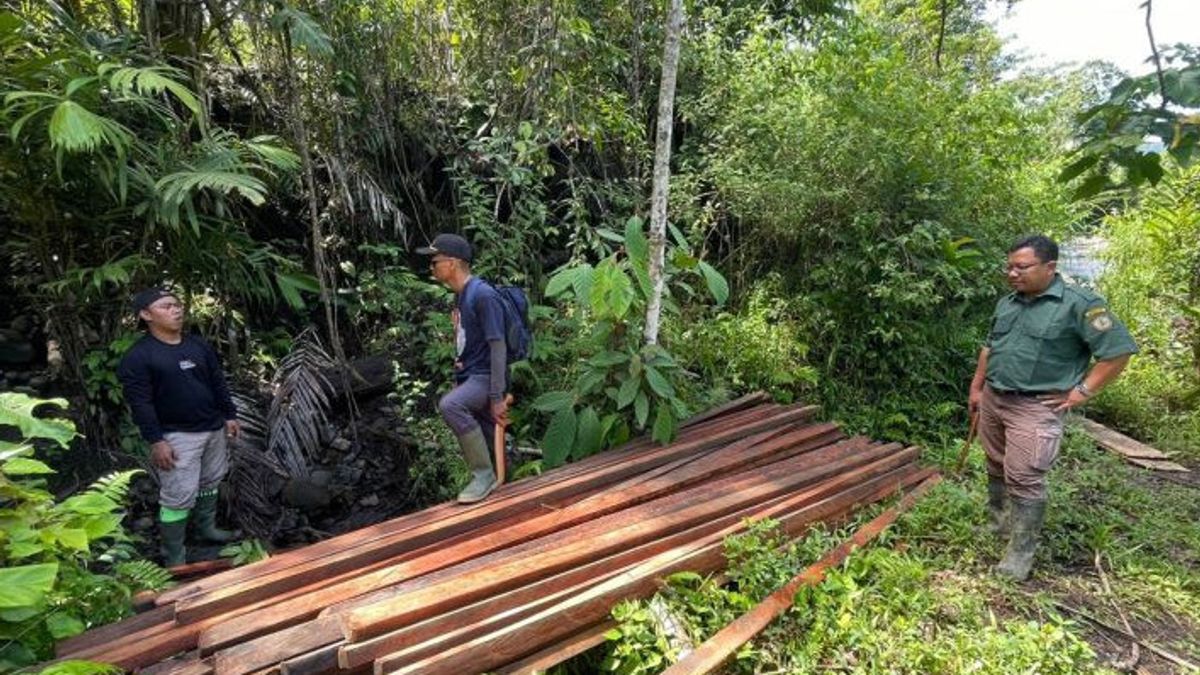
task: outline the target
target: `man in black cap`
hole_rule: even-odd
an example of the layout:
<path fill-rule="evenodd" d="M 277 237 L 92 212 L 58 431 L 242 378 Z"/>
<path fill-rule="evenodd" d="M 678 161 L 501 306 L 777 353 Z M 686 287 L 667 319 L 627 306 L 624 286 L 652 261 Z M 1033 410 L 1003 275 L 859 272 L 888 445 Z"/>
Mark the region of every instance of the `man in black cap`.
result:
<path fill-rule="evenodd" d="M 456 346 L 455 376 L 456 386 L 439 401 L 439 409 L 445 421 L 455 434 L 465 459 L 472 472 L 472 480 L 458 496 L 459 503 L 473 503 L 485 498 L 498 486 L 487 442 L 496 423 L 506 424 L 508 412 L 505 394 L 507 387 L 507 351 L 504 308 L 498 293 L 491 285 L 472 275 L 470 266 L 473 256 L 472 246 L 462 237 L 444 233 L 437 235 L 428 247 L 419 248 L 418 253 L 429 256 L 432 276 L 455 293 L 454 321 Z"/>
<path fill-rule="evenodd" d="M 226 437 L 237 438 L 241 429 L 216 352 L 200 338 L 183 332 L 184 308 L 175 295 L 161 287 L 140 291 L 133 299 L 133 309 L 148 331 L 122 359 L 117 372 L 135 423 L 151 448 L 150 459 L 160 484 L 159 525 L 164 563 L 168 568 L 186 562 L 185 538 L 189 516 L 194 515 L 195 535 L 214 544 L 230 541 L 234 534 L 215 527 L 218 487 L 228 470 Z"/>

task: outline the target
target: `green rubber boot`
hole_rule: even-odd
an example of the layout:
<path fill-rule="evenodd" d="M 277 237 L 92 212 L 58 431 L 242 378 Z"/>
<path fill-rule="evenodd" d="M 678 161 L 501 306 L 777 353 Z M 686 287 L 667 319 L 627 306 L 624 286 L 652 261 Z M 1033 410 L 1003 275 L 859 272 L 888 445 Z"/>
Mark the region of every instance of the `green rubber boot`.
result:
<path fill-rule="evenodd" d="M 1011 501 L 1010 525 L 1012 530 L 1005 556 L 995 569 L 996 573 L 1019 582 L 1025 581 L 1029 576 L 1045 515 L 1046 500 L 1027 500 L 1013 497 Z"/>
<path fill-rule="evenodd" d="M 1010 534 L 1009 521 L 1009 514 L 1007 508 L 1007 489 L 1003 477 L 988 476 L 988 518 L 987 533 L 1005 538 Z"/>
<path fill-rule="evenodd" d="M 472 480 L 460 493 L 457 498 L 459 503 L 466 504 L 477 502 L 485 498 L 496 488 L 498 483 L 496 475 L 493 469 L 487 443 L 481 430 L 475 429 L 457 438 L 466 461 L 472 472 Z"/>
<path fill-rule="evenodd" d="M 163 559 L 163 566 L 168 568 L 186 564 L 186 549 L 185 542 L 189 512 L 185 510 L 170 509 L 163 506 L 160 510 L 159 521 L 159 530 L 161 545 L 160 549 Z"/>
<path fill-rule="evenodd" d="M 201 491 L 197 498 L 194 509 L 195 521 L 194 533 L 197 538 L 208 543 L 227 543 L 235 539 L 235 534 L 227 530 L 221 529 L 216 526 L 216 516 L 218 493 L 216 487 L 209 490 Z"/>

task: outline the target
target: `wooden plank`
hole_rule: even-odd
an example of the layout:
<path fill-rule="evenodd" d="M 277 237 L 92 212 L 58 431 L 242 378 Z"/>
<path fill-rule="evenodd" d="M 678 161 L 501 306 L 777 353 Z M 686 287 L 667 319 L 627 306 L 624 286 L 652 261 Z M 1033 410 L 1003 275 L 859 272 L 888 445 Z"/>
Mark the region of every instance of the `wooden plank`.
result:
<path fill-rule="evenodd" d="M 824 579 L 828 570 L 844 562 L 853 550 L 864 545 L 877 536 L 940 480 L 940 476 L 935 475 L 924 481 L 892 507 L 857 530 L 854 534 L 759 603 L 666 670 L 663 675 L 680 675 L 705 674 L 717 669 L 735 652 L 765 628 L 776 618 L 792 606 L 797 592 L 803 587 L 816 585 Z"/>
<path fill-rule="evenodd" d="M 231 647 L 216 653 L 212 659 L 217 675 L 227 675 L 248 673 L 276 665 L 289 658 L 321 648 L 329 643 L 322 638 L 322 633 L 336 634 L 338 623 L 333 617 L 315 619 L 312 623 L 281 630 L 264 637 Z"/>
<path fill-rule="evenodd" d="M 869 450 L 848 455 L 843 443 L 827 447 L 770 466 L 675 494 L 622 512 L 609 522 L 595 521 L 601 527 L 581 527 L 556 533 L 539 541 L 524 555 L 508 549 L 499 556 L 486 556 L 459 566 L 449 578 L 413 580 L 402 595 L 373 605 L 352 610 L 342 616 L 343 633 L 349 642 L 360 641 L 398 628 L 431 615 L 525 582 L 537 575 L 566 568 L 594 556 L 684 529 L 691 525 L 830 477 L 851 467 L 888 457 L 893 451 Z M 910 462 L 916 452 L 894 453 Z M 670 504 L 678 508 L 664 510 L 660 507 Z"/>
<path fill-rule="evenodd" d="M 1169 458 L 1165 453 L 1087 418 L 1080 418 L 1080 425 L 1084 432 L 1102 447 L 1125 457 L 1130 458 L 1165 460 Z"/>
<path fill-rule="evenodd" d="M 380 657 L 375 664 L 375 673 L 395 672 L 428 675 L 457 675 L 468 672 L 483 672 L 525 656 L 543 644 L 565 638 L 587 625 L 603 620 L 612 606 L 619 600 L 649 595 L 657 589 L 660 578 L 685 570 L 708 573 L 724 564 L 723 541 L 726 536 L 736 533 L 743 525 L 739 524 L 684 547 L 673 549 L 568 600 L 490 634 L 448 648 L 435 656 L 413 663 L 402 652 Z M 814 522 L 837 515 L 857 503 L 875 501 L 928 474 L 909 465 L 814 504 L 789 512 L 766 508 L 760 516 L 777 518 L 786 532 L 795 534 Z"/>
<path fill-rule="evenodd" d="M 606 633 L 617 625 L 616 621 L 608 620 L 587 628 L 561 641 L 524 658 L 494 670 L 493 675 L 534 675 L 547 670 L 606 642 Z"/>
<path fill-rule="evenodd" d="M 60 641 L 55 645 L 56 657 L 66 658 L 97 646 L 106 645 L 124 636 L 143 631 L 154 626 L 170 626 L 174 624 L 173 618 L 174 612 L 173 607 L 158 607 L 110 624 L 98 627 Z"/>
<path fill-rule="evenodd" d="M 139 670 L 139 675 L 208 675 L 213 672 L 212 659 L 201 659 L 194 656 L 189 656 L 162 661 L 146 668 Z"/>
<path fill-rule="evenodd" d="M 346 645 L 340 648 L 339 663 L 343 668 L 369 664 L 374 655 L 417 644 L 454 633 L 455 639 L 472 637 L 481 630 L 501 627 L 508 619 L 503 613 L 510 609 L 562 591 L 577 592 L 584 586 L 593 585 L 631 564 L 635 564 L 673 548 L 686 545 L 711 533 L 736 524 L 789 497 L 783 495 L 701 523 L 693 527 L 665 537 L 657 538 L 639 546 L 621 550 L 607 557 L 596 558 L 558 574 L 483 600 L 461 609 L 439 615 L 366 641 Z M 861 450 L 869 445 L 866 439 L 856 438 L 849 442 Z M 335 610 L 344 611 L 358 605 L 369 598 L 362 598 Z M 396 589 L 388 589 L 389 596 L 368 599 L 373 602 L 396 595 Z"/>
<path fill-rule="evenodd" d="M 460 517 L 464 514 L 486 509 L 498 502 L 518 499 L 524 502 L 527 494 L 549 485 L 592 471 L 618 464 L 654 445 L 648 438 L 641 438 L 615 449 L 600 453 L 545 474 L 502 486 L 487 501 L 469 505 L 448 502 L 273 556 L 266 560 L 240 567 L 166 591 L 157 599 L 160 605 L 170 604 L 182 598 L 200 594 L 235 583 L 242 582 L 332 555 L 354 546 L 367 545 L 376 540 L 448 517 Z M 759 418 L 788 410 L 774 404 L 733 411 L 705 421 L 681 432 L 679 441 L 695 440 Z"/>
<path fill-rule="evenodd" d="M 1126 457 L 1127 462 L 1145 468 L 1158 471 L 1177 472 L 1190 472 L 1190 469 L 1173 461 Z"/>
<path fill-rule="evenodd" d="M 535 515 L 524 523 L 511 526 L 485 536 L 461 535 L 467 539 L 456 546 L 446 546 L 445 537 L 437 538 L 437 529 L 430 529 L 427 555 L 416 557 L 365 573 L 286 603 L 275 603 L 273 607 L 214 628 L 201 637 L 201 647 L 207 651 L 308 619 L 328 605 L 416 576 L 438 570 L 464 560 L 517 544 L 572 524 L 595 519 L 604 513 L 614 511 L 633 495 L 642 495 L 636 499 L 644 500 L 656 493 L 646 490 L 664 490 L 670 483 L 656 482 L 640 489 L 616 493 L 615 497 L 605 493 L 558 511 Z M 217 597 L 210 594 L 182 599 L 177 606 L 176 618 L 184 621 L 208 614 L 216 607 L 226 607 L 240 597 L 256 598 L 266 594 L 263 590 L 239 594 L 228 589 Z M 793 423 L 813 414 L 811 407 L 788 411 L 767 421 L 781 424 Z M 837 433 L 834 425 L 814 425 L 808 432 L 815 438 Z M 677 448 L 674 453 L 686 457 L 704 449 L 703 445 L 687 444 L 697 449 L 689 452 Z M 758 425 L 750 425 L 742 431 L 751 433 L 761 432 Z M 309 574 L 316 575 L 330 572 L 327 568 L 314 568 Z M 346 556 L 355 560 L 354 551 Z M 701 469 L 691 471 L 698 475 Z"/>

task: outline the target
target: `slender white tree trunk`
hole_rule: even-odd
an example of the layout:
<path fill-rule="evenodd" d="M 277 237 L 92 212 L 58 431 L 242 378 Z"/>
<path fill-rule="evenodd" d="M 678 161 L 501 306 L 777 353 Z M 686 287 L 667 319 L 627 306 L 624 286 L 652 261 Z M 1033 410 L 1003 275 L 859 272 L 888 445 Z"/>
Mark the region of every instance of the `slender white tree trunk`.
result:
<path fill-rule="evenodd" d="M 664 283 L 663 274 L 667 216 L 674 101 L 681 37 L 683 14 L 682 0 L 670 0 L 660 86 L 653 179 L 649 243 L 650 247 L 649 272 L 652 290 L 647 306 L 644 336 L 647 344 L 657 344 Z"/>

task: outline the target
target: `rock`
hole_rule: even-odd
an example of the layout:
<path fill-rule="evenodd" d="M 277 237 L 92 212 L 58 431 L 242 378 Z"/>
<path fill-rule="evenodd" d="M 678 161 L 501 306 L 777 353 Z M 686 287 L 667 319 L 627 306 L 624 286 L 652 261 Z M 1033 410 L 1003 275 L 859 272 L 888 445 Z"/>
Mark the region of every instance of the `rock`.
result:
<path fill-rule="evenodd" d="M 359 504 L 364 507 L 372 507 L 377 506 L 380 502 L 379 496 L 373 493 L 359 499 Z"/>
<path fill-rule="evenodd" d="M 27 315 L 21 315 L 14 318 L 9 324 L 9 328 L 19 334 L 25 336 L 29 335 L 34 325 L 32 318 Z"/>
<path fill-rule="evenodd" d="M 352 440 L 339 436 L 330 443 L 330 447 L 340 452 L 347 452 L 352 446 Z"/>
<path fill-rule="evenodd" d="M 325 507 L 331 502 L 331 493 L 325 486 L 319 485 L 309 479 L 294 478 L 285 485 L 282 491 L 282 497 L 286 505 L 306 510 L 313 510 Z"/>
<path fill-rule="evenodd" d="M 323 487 L 328 487 L 331 483 L 333 478 L 333 474 L 331 471 L 323 469 L 319 469 L 311 472 L 309 479 L 313 484 Z"/>

